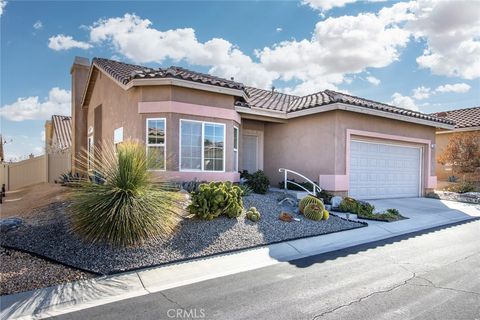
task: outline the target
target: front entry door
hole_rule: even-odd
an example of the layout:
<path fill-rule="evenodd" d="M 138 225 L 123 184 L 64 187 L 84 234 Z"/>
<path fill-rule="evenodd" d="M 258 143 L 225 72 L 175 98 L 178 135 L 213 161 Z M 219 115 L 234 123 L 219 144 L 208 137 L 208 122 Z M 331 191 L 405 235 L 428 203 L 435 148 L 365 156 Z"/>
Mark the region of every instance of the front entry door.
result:
<path fill-rule="evenodd" d="M 258 162 L 258 136 L 252 135 L 243 135 L 242 140 L 243 141 L 242 146 L 242 169 L 252 173 L 259 169 Z"/>

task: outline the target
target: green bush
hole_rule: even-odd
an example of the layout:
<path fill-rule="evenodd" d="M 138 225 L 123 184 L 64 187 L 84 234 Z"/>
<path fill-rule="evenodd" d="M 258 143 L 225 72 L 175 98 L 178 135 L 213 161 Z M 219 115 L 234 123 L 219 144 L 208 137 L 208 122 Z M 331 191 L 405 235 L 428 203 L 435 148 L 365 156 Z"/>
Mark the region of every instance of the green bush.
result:
<path fill-rule="evenodd" d="M 321 203 L 309 203 L 304 209 L 304 216 L 309 219 L 312 220 L 318 221 L 322 220 L 325 208 L 324 209 L 323 203 L 319 202 Z"/>
<path fill-rule="evenodd" d="M 346 212 L 355 213 L 357 212 L 357 205 L 358 205 L 356 200 L 350 197 L 345 197 L 342 201 L 339 206 L 339 210 L 342 212 Z"/>
<path fill-rule="evenodd" d="M 356 213 L 358 215 L 363 215 L 365 216 L 373 214 L 375 207 L 371 204 L 367 202 L 359 201 L 357 201 L 357 207 L 355 212 L 351 212 L 354 213 Z"/>
<path fill-rule="evenodd" d="M 254 192 L 260 194 L 264 194 L 268 191 L 270 183 L 268 178 L 262 170 L 259 170 L 252 174 L 248 174 L 246 178 L 247 179 L 246 183 L 253 191 Z"/>
<path fill-rule="evenodd" d="M 221 215 L 224 215 L 230 218 L 238 217 L 242 212 L 243 208 L 242 195 L 241 189 L 230 182 L 211 182 L 207 184 L 201 184 L 198 192 L 194 192 L 191 198 L 192 202 L 188 207 L 189 212 L 202 219 L 211 220 Z"/>
<path fill-rule="evenodd" d="M 240 188 L 240 189 L 242 193 L 241 195 L 243 196 L 247 196 L 251 195 L 252 191 L 253 192 L 251 188 L 247 185 L 245 184 L 241 184 L 237 186 Z"/>
<path fill-rule="evenodd" d="M 302 198 L 299 202 L 299 211 L 302 213 L 304 213 L 304 208 L 305 210 L 306 206 L 312 203 L 319 205 L 323 205 L 322 201 L 319 199 L 311 195 L 307 195 L 306 197 Z"/>
<path fill-rule="evenodd" d="M 199 190 L 200 185 L 204 183 L 207 183 L 207 181 L 199 181 L 196 179 L 194 180 L 181 182 L 181 188 L 189 193 L 198 192 Z"/>
<path fill-rule="evenodd" d="M 117 246 L 135 245 L 151 239 L 164 238 L 172 233 L 180 219 L 181 193 L 165 191 L 161 184 L 154 184 L 150 173 L 147 169 L 149 160 L 146 155 L 144 145 L 135 142 L 127 141 L 119 144 L 116 153 L 111 145 L 105 144 L 99 149 L 95 149 L 95 159 L 92 165 L 97 179 L 84 179 L 76 183 L 77 188 L 72 189 L 70 194 L 72 202 L 71 210 L 72 230 L 90 241 L 107 243 Z"/>
<path fill-rule="evenodd" d="M 471 182 L 463 180 L 457 183 L 451 184 L 443 189 L 445 191 L 460 193 L 475 192 L 477 189 L 475 185 Z"/>
<path fill-rule="evenodd" d="M 321 198 L 325 204 L 331 204 L 331 199 L 332 199 L 334 195 L 331 193 L 327 191 L 322 189 L 317 195 L 317 197 Z"/>
<path fill-rule="evenodd" d="M 255 207 L 251 207 L 246 213 L 246 216 L 250 221 L 255 222 L 259 221 L 261 217 L 260 213 Z"/>

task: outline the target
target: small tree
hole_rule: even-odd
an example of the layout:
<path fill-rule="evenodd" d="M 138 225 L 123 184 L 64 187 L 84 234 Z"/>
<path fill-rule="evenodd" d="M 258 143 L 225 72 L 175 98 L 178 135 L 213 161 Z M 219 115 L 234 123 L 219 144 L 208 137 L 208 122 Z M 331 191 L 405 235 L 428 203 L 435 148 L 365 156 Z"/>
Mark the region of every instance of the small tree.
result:
<path fill-rule="evenodd" d="M 474 172 L 480 165 L 480 133 L 464 132 L 453 133 L 448 143 L 442 154 L 438 155 L 437 161 L 443 165 L 448 164 L 452 164 L 452 172 L 455 174 L 462 174 Z"/>

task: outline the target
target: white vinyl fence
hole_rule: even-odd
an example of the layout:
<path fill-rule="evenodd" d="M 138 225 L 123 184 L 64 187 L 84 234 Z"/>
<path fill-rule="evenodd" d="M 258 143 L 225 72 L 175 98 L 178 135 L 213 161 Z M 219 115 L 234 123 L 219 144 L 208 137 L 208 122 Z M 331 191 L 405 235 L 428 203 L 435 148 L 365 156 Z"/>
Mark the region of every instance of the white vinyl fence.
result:
<path fill-rule="evenodd" d="M 0 184 L 4 184 L 7 190 L 15 190 L 36 184 L 45 182 L 54 183 L 62 173 L 68 173 L 71 169 L 70 152 L 43 155 L 14 163 L 1 163 L 0 168 Z"/>

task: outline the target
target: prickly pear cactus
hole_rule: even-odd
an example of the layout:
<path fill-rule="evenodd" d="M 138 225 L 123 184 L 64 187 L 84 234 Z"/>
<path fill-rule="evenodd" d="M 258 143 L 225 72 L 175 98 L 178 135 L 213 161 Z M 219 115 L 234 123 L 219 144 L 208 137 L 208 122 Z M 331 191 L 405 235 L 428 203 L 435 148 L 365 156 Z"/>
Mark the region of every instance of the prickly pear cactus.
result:
<path fill-rule="evenodd" d="M 323 204 L 311 203 L 304 208 L 304 216 L 309 219 L 312 220 L 318 221 L 322 220 L 324 212 L 324 208 Z"/>
<path fill-rule="evenodd" d="M 253 222 L 255 222 L 259 221 L 261 216 L 259 211 L 254 207 L 250 207 L 246 214 L 247 219 L 248 219 Z"/>
<path fill-rule="evenodd" d="M 188 207 L 189 212 L 197 216 L 202 219 L 211 220 L 221 215 L 225 215 L 230 218 L 239 217 L 243 210 L 243 204 L 241 196 L 242 192 L 238 186 L 234 186 L 231 182 L 211 182 L 207 184 L 201 184 L 199 187 L 199 191 L 192 193 L 191 203 Z"/>
<path fill-rule="evenodd" d="M 313 203 L 316 204 L 323 206 L 323 204 L 321 200 L 313 196 L 309 195 L 300 200 L 299 205 L 299 209 L 301 213 L 304 213 L 304 208 L 305 210 L 306 206 Z"/>

